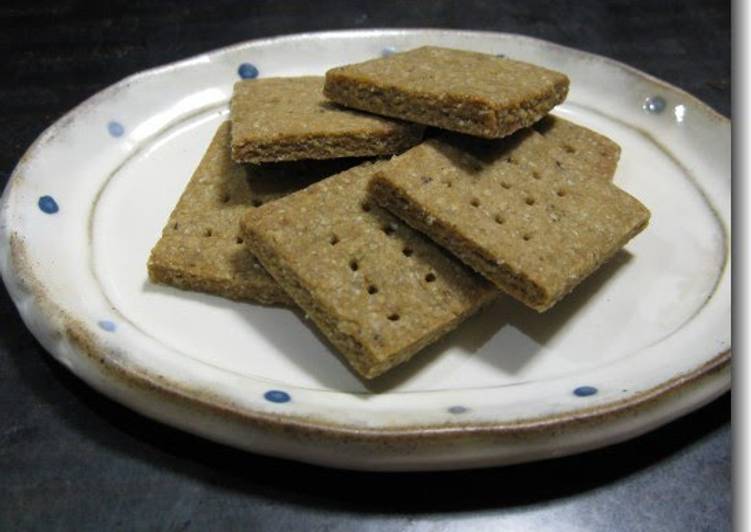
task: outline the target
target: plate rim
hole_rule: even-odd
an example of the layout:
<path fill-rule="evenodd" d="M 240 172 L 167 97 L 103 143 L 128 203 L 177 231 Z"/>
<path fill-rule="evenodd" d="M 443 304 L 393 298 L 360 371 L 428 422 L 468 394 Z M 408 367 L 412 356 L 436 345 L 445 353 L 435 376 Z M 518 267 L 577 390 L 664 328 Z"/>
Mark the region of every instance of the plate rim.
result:
<path fill-rule="evenodd" d="M 375 428 L 345 424 L 338 425 L 324 420 L 235 408 L 230 404 L 182 391 L 183 385 L 166 377 L 151 375 L 149 370 L 119 362 L 117 357 L 107 356 L 109 348 L 98 343 L 84 325 L 54 302 L 26 262 L 25 245 L 10 229 L 7 218 L 9 193 L 21 180 L 25 165 L 37 156 L 38 147 L 84 110 L 132 83 L 191 65 L 208 56 L 241 50 L 251 45 L 273 45 L 280 42 L 310 39 L 377 37 L 410 34 L 429 36 L 445 35 L 519 39 L 604 63 L 624 70 L 689 100 L 711 118 L 729 126 L 731 120 L 685 90 L 619 61 L 601 55 L 530 36 L 504 32 L 423 28 L 370 28 L 298 33 L 250 40 L 219 48 L 132 74 L 94 94 L 64 114 L 41 133 L 22 155 L 8 180 L 0 202 L 0 229 L 2 233 L 0 269 L 8 292 L 24 322 L 36 338 L 41 341 L 43 325 L 66 338 L 79 355 L 87 357 L 127 385 L 148 387 L 167 398 L 203 408 L 223 416 L 231 415 L 242 422 L 266 430 L 292 430 L 323 439 L 369 442 L 406 442 L 418 439 L 454 439 L 459 436 L 476 435 L 501 436 L 510 434 L 524 436 L 544 430 L 569 428 L 580 423 L 614 421 L 637 411 L 660 407 L 674 399 L 679 390 L 694 395 L 689 410 L 697 408 L 730 388 L 731 347 L 714 355 L 698 367 L 624 399 L 560 413 L 509 421 L 478 421 Z M 717 375 L 721 377 L 721 384 L 705 391 L 701 385 Z M 44 347 L 56 360 L 61 361 L 54 351 L 66 348 L 42 342 Z M 69 370 L 107 395 L 113 396 L 83 376 L 84 371 Z M 43 324 L 33 323 L 37 316 L 44 316 Z M 683 414 L 679 412 L 668 417 L 668 421 Z"/>

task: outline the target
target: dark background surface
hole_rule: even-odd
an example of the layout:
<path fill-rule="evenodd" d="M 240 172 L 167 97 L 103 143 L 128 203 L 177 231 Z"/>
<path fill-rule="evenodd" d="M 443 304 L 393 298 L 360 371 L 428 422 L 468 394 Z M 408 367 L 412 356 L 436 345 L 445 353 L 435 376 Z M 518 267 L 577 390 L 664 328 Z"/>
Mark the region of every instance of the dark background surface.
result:
<path fill-rule="evenodd" d="M 302 465 L 231 450 L 151 422 L 96 394 L 52 360 L 26 330 L 3 287 L 0 291 L 0 530 L 104 530 L 115 529 L 204 530 L 208 529 L 381 530 L 727 530 L 731 527 L 730 394 L 657 431 L 627 443 L 574 457 L 512 467 L 449 473 L 405 474 L 353 473 Z M 730 2 L 540 1 L 365 1 L 147 2 L 136 0 L 88 6 L 85 2 L 3 2 L 0 9 L 0 102 L 3 127 L 0 137 L 0 184 L 4 185 L 18 159 L 34 139 L 66 111 L 94 93 L 132 73 L 229 44 L 265 36 L 327 29 L 389 27 L 437 27 L 491 30 L 532 35 L 620 60 L 691 92 L 723 114 L 730 116 Z"/>

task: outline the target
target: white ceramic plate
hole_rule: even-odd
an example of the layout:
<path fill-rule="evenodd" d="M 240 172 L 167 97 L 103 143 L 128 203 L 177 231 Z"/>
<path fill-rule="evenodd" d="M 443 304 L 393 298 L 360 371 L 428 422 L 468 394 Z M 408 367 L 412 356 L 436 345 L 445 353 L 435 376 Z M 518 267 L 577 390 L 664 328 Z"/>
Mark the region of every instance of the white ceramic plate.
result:
<path fill-rule="evenodd" d="M 256 452 L 340 467 L 380 470 L 445 469 L 505 464 L 568 454 L 617 442 L 641 434 L 704 404 L 728 389 L 730 380 L 730 122 L 682 91 L 615 61 L 529 38 L 506 34 L 424 30 L 372 30 L 297 35 L 244 43 L 133 76 L 92 97 L 51 126 L 20 160 L 2 198 L 0 259 L 4 281 L 27 326 L 55 358 L 103 393 L 144 414 L 190 432 Z M 235 303 L 215 297 L 150 285 L 145 268 L 148 253 L 219 122 L 225 117 L 232 86 L 239 77 L 309 74 L 424 44 L 435 44 L 505 55 L 564 71 L 573 81 L 569 98 L 555 113 L 612 137 L 624 150 L 614 181 L 652 209 L 651 226 L 611 262 L 551 311 L 541 316 L 505 298 L 377 383 L 365 384 L 353 375 L 301 316 L 285 309 Z"/>

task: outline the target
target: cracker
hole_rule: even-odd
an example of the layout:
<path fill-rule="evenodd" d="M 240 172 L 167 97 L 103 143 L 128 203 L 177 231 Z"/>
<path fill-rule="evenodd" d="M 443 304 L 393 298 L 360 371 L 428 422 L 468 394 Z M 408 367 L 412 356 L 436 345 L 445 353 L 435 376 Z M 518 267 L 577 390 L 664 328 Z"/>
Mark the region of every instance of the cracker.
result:
<path fill-rule="evenodd" d="M 300 167 L 300 165 L 280 165 L 262 168 L 234 163 L 230 157 L 230 123 L 225 121 L 219 128 L 170 217 L 160 239 L 152 250 L 148 263 L 149 276 L 152 281 L 182 289 L 204 292 L 237 300 L 247 300 L 270 304 L 292 304 L 291 300 L 249 251 L 239 231 L 239 220 L 246 210 L 304 187 L 314 180 L 342 169 L 342 164 L 355 164 L 351 161 L 339 161 L 335 167 L 322 168 Z"/>
<path fill-rule="evenodd" d="M 232 137 L 232 156 L 235 161 L 256 163 L 310 159 L 327 159 L 343 157 L 387 155 L 399 153 L 420 142 L 424 128 L 418 125 L 371 115 L 343 108 L 326 100 L 322 95 L 323 77 L 308 76 L 292 78 L 271 78 L 238 81 L 235 85 L 231 105 Z"/>
<path fill-rule="evenodd" d="M 381 161 L 359 166 L 324 180 L 304 190 L 247 213 L 241 222 L 248 245 L 266 268 L 362 376 L 372 378 L 405 361 L 422 348 L 438 339 L 500 293 L 493 286 L 422 235 L 401 223 L 393 215 L 367 202 L 367 182 L 374 173 L 390 163 Z"/>
<path fill-rule="evenodd" d="M 486 138 L 500 138 L 533 124 L 564 100 L 568 92 L 569 80 L 564 74 L 526 63 L 482 53 L 427 46 L 386 57 L 332 69 L 327 72 L 324 93 L 330 99 L 345 106 Z"/>
<path fill-rule="evenodd" d="M 448 249 L 504 291 L 538 311 L 549 309 L 647 225 L 650 213 L 640 202 L 608 181 L 596 164 L 589 173 L 582 171 L 582 165 L 568 165 L 551 152 L 550 141 L 533 129 L 526 129 L 503 141 L 475 142 L 448 136 L 430 140 L 392 160 L 392 164 L 379 170 L 370 184 L 371 192 L 377 202 Z"/>
<path fill-rule="evenodd" d="M 534 129 L 543 136 L 550 144 L 550 153 L 553 158 L 566 165 L 569 170 L 576 169 L 581 173 L 596 179 L 600 178 L 608 181 L 612 180 L 616 170 L 621 151 L 620 146 L 607 137 L 589 129 L 553 115 L 548 115 L 533 125 Z"/>

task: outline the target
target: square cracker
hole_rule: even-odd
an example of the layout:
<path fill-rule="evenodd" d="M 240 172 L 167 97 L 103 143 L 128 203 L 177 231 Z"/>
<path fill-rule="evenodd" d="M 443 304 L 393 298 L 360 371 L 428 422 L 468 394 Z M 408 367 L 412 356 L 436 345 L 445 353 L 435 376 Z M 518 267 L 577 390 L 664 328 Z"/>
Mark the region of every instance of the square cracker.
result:
<path fill-rule="evenodd" d="M 272 78 L 239 81 L 235 84 L 231 105 L 232 137 L 232 156 L 235 161 L 256 163 L 363 156 L 388 155 L 399 153 L 420 142 L 424 127 L 342 108 L 323 98 L 323 77 L 307 76 L 306 77 Z"/>
<path fill-rule="evenodd" d="M 359 166 L 326 179 L 306 189 L 247 213 L 241 222 L 246 240 L 251 250 L 280 284 L 362 376 L 372 378 L 405 361 L 422 348 L 435 341 L 496 296 L 497 289 L 422 235 L 401 223 L 391 214 L 367 202 L 367 184 L 370 176 L 390 163 L 382 161 Z"/>
<path fill-rule="evenodd" d="M 324 93 L 330 99 L 345 106 L 486 138 L 500 138 L 533 124 L 564 100 L 568 92 L 569 80 L 564 74 L 526 63 L 482 53 L 427 46 L 405 52 L 329 70 L 326 74 Z"/>
<path fill-rule="evenodd" d="M 148 260 L 148 274 L 153 282 L 169 285 L 182 289 L 204 292 L 237 300 L 248 300 L 271 304 L 277 303 L 292 304 L 292 300 L 263 268 L 245 245 L 239 230 L 239 220 L 247 210 L 304 187 L 316 179 L 343 169 L 344 164 L 353 165 L 353 161 L 334 161 L 322 166 L 318 162 L 302 168 L 300 164 L 283 164 L 270 168 L 237 164 L 230 159 L 230 123 L 225 121 L 219 128 L 170 217 Z"/>
<path fill-rule="evenodd" d="M 448 136 L 430 140 L 393 159 L 391 164 L 380 169 L 370 184 L 370 189 L 377 202 L 448 249 L 507 293 L 539 311 L 546 311 L 644 228 L 650 217 L 649 211 L 637 200 L 608 181 L 600 165 L 573 164 L 551 148 L 551 141 L 533 129 L 526 129 L 503 141 L 483 142 Z M 585 160 L 595 155 L 578 154 Z"/>

